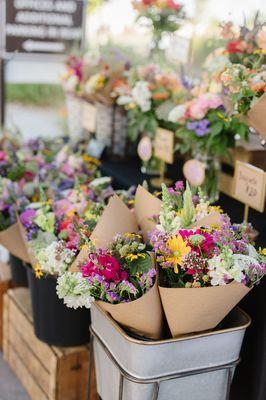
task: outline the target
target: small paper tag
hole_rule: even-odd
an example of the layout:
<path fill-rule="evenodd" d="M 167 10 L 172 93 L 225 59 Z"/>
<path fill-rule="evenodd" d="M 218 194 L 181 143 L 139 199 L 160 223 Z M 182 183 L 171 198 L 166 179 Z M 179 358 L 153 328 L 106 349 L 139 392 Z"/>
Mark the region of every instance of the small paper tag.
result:
<path fill-rule="evenodd" d="M 155 152 L 154 152 L 156 157 L 166 162 L 167 163 L 172 164 L 173 162 L 174 146 L 174 133 L 171 131 L 165 129 L 159 128 L 158 128 L 156 132 L 155 138 L 155 142 L 154 149 L 155 147 Z"/>
<path fill-rule="evenodd" d="M 247 205 L 261 212 L 265 211 L 264 210 L 265 199 L 266 177 L 266 173 L 262 170 L 250 164 L 244 163 L 240 161 L 236 161 L 234 180 L 234 197 L 238 200 Z"/>
<path fill-rule="evenodd" d="M 82 104 L 82 127 L 88 131 L 93 133 L 94 132 L 96 131 L 96 107 L 92 104 L 89 103 L 85 101 L 83 101 Z"/>
<path fill-rule="evenodd" d="M 141 139 L 138 145 L 137 151 L 140 158 L 142 160 L 146 162 L 150 160 L 152 156 L 152 143 L 150 138 L 146 136 Z"/>

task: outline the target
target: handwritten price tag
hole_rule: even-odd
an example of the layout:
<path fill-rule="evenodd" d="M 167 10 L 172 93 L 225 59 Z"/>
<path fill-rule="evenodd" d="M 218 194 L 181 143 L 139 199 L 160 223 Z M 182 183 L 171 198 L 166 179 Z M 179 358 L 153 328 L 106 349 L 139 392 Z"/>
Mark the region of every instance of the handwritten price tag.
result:
<path fill-rule="evenodd" d="M 156 132 L 155 139 L 154 149 L 155 149 L 154 153 L 156 157 L 166 162 L 167 163 L 171 164 L 173 163 L 174 143 L 174 133 L 171 131 L 164 129 L 158 128 Z"/>
<path fill-rule="evenodd" d="M 265 199 L 266 181 L 266 173 L 262 170 L 250 164 L 245 163 L 238 161 L 236 163 L 234 181 L 234 197 L 238 200 L 247 205 L 261 212 L 265 211 L 264 210 Z"/>
<path fill-rule="evenodd" d="M 93 133 L 94 132 L 96 131 L 96 107 L 92 104 L 89 103 L 85 101 L 83 101 L 82 104 L 82 127 L 88 131 Z"/>

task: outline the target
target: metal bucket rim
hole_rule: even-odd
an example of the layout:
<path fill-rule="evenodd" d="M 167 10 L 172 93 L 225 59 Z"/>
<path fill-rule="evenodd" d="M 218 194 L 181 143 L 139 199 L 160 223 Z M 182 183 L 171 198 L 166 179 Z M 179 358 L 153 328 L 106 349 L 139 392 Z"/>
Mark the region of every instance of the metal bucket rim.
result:
<path fill-rule="evenodd" d="M 209 331 L 196 334 L 191 334 L 183 336 L 176 338 L 163 339 L 157 340 L 151 341 L 153 340 L 142 340 L 134 338 L 128 335 L 120 325 L 106 312 L 98 305 L 95 303 L 92 305 L 95 306 L 99 312 L 103 314 L 108 320 L 114 328 L 122 337 L 129 342 L 139 345 L 158 345 L 170 343 L 190 340 L 217 335 L 221 334 L 230 333 L 241 330 L 246 329 L 250 326 L 252 320 L 250 316 L 243 310 L 237 306 L 236 309 L 245 317 L 247 321 L 245 324 L 232 328 L 222 329 L 215 331 Z"/>

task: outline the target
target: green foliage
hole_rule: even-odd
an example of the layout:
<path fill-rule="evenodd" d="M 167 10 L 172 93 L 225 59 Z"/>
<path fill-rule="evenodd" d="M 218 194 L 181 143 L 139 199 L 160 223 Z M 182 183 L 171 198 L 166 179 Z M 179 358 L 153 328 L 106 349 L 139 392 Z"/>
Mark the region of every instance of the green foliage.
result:
<path fill-rule="evenodd" d="M 181 215 L 181 226 L 184 228 L 188 227 L 192 224 L 193 218 L 195 214 L 195 208 L 192 199 L 192 193 L 188 182 L 187 181 L 186 188 L 186 189 L 183 196 L 183 209 Z"/>
<path fill-rule="evenodd" d="M 63 104 L 64 100 L 64 94 L 62 89 L 60 85 L 36 84 L 6 84 L 6 94 L 8 102 L 17 102 L 30 105 L 41 106 L 59 106 Z"/>
<path fill-rule="evenodd" d="M 145 258 L 139 258 L 136 260 L 132 262 L 130 262 L 130 273 L 132 276 L 136 276 L 137 273 L 141 274 L 146 273 L 151 269 L 152 263 L 151 256 L 148 254 L 146 254 Z"/>
<path fill-rule="evenodd" d="M 136 141 L 140 134 L 146 132 L 151 134 L 155 134 L 158 124 L 157 120 L 153 112 L 151 111 L 143 113 L 138 107 L 135 108 L 128 111 L 128 116 L 129 122 L 128 133 L 129 137 L 133 142 Z"/>

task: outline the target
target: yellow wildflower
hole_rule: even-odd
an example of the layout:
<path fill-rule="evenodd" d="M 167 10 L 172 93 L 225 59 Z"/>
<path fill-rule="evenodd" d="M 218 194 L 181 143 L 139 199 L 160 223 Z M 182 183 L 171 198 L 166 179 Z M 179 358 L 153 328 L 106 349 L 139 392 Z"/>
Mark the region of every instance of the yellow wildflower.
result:
<path fill-rule="evenodd" d="M 43 272 L 39 264 L 36 264 L 34 268 L 35 275 L 37 279 L 39 279 L 43 276 Z"/>
<path fill-rule="evenodd" d="M 209 206 L 208 209 L 208 213 L 212 212 L 213 211 L 217 212 L 221 214 L 225 213 L 224 212 L 223 209 L 219 206 Z"/>
<path fill-rule="evenodd" d="M 259 248 L 259 252 L 261 255 L 266 256 L 266 248 L 261 249 L 263 248 Z"/>
<path fill-rule="evenodd" d="M 146 255 L 142 253 L 134 254 L 130 253 L 132 254 L 127 255 L 126 258 L 127 260 L 131 262 L 140 258 L 145 258 L 146 256 Z"/>
<path fill-rule="evenodd" d="M 183 259 L 191 250 L 191 249 L 184 240 L 180 234 L 178 236 L 174 236 L 170 239 L 168 240 L 167 244 L 172 253 L 166 260 L 174 265 L 174 272 L 178 274 L 178 265 L 182 265 Z"/>

